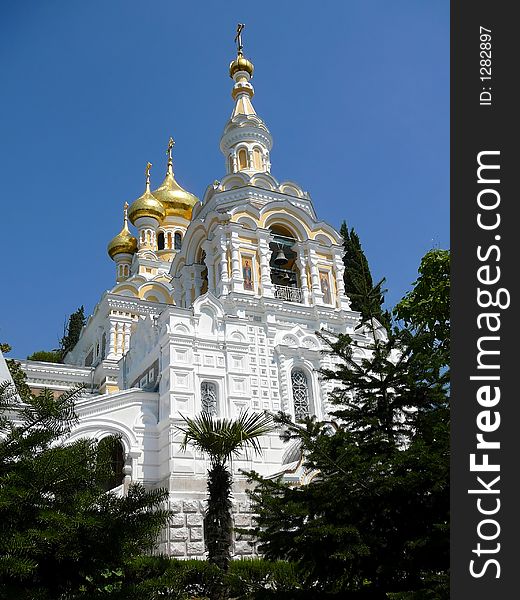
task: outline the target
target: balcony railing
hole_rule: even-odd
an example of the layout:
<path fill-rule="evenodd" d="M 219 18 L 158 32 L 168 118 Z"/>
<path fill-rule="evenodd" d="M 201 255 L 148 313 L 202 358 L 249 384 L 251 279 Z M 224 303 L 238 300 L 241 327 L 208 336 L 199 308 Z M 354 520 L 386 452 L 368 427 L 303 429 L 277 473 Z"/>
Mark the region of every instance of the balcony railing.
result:
<path fill-rule="evenodd" d="M 274 294 L 275 298 L 288 301 L 302 303 L 303 301 L 303 296 L 301 288 L 297 287 L 292 287 L 276 285 L 274 287 Z"/>

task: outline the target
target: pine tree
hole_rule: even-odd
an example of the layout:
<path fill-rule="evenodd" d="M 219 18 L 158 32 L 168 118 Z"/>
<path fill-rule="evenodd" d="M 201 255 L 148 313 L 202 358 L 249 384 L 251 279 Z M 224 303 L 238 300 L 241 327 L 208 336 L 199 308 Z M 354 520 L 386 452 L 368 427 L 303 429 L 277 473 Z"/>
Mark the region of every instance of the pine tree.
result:
<path fill-rule="evenodd" d="M 345 265 L 344 280 L 346 292 L 350 299 L 352 309 L 361 313 L 363 322 L 375 317 L 381 324 L 388 328 L 390 324 L 390 316 L 387 311 L 383 311 L 382 306 L 384 302 L 384 291 L 381 287 L 385 284 L 385 279 L 374 285 L 368 262 L 361 245 L 359 237 L 353 228 L 349 229 L 345 221 L 341 225 L 340 232 L 344 241 L 344 256 L 343 260 Z"/>
<path fill-rule="evenodd" d="M 424 256 L 414 290 L 399 304 L 396 313 L 407 325 L 389 332 L 387 341 L 374 338 L 371 356 L 361 361 L 352 356 L 353 340 L 345 335 L 324 338 L 337 362 L 337 368 L 324 371 L 322 376 L 338 385 L 329 398 L 333 405 L 332 422 L 320 422 L 310 419 L 304 424 L 294 423 L 285 414 L 278 417 L 286 439 L 298 440 L 303 450 L 305 468 L 315 475 L 309 484 L 296 487 L 250 474 L 257 485 L 251 493 L 255 511 L 258 515 L 255 533 L 260 539 L 260 549 L 269 560 L 283 558 L 298 562 L 306 573 L 306 585 L 316 599 L 321 597 L 360 598 L 439 599 L 448 597 L 447 575 L 449 564 L 449 345 L 449 255 L 445 250 Z M 426 312 L 421 302 L 429 298 Z"/>
<path fill-rule="evenodd" d="M 23 380 L 16 389 L 5 381 L 0 386 L 0 599 L 41 600 L 66 600 L 97 597 L 97 590 L 104 588 L 107 577 L 118 577 L 127 561 L 152 547 L 159 531 L 168 518 L 168 513 L 160 508 L 168 495 L 164 490 L 147 491 L 140 485 L 131 485 L 126 498 L 104 492 L 104 484 L 112 470 L 111 455 L 115 438 L 101 445 L 95 440 L 80 440 L 70 443 L 64 442 L 77 420 L 73 409 L 79 390 L 72 390 L 55 399 L 49 389 L 33 396 Z M 16 379 L 20 379 L 20 370 L 13 369 Z"/>

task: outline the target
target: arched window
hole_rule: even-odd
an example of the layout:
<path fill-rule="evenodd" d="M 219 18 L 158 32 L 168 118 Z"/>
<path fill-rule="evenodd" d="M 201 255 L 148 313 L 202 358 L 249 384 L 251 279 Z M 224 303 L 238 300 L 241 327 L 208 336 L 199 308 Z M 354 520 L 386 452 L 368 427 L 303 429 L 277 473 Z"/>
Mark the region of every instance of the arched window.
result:
<path fill-rule="evenodd" d="M 109 471 L 103 485 L 105 491 L 113 489 L 122 484 L 124 480 L 124 473 L 123 471 L 125 459 L 125 455 L 124 448 L 120 440 L 109 437 L 102 439 L 98 445 L 100 459 L 109 467 Z"/>
<path fill-rule="evenodd" d="M 165 239 L 164 232 L 160 231 L 158 234 L 157 239 L 157 244 L 158 250 L 163 250 L 165 247 Z"/>
<path fill-rule="evenodd" d="M 234 156 L 230 155 L 228 160 L 229 166 L 229 173 L 233 173 L 234 172 L 233 165 L 233 157 Z"/>
<path fill-rule="evenodd" d="M 172 248 L 172 233 L 169 231 L 167 234 L 167 248 L 170 249 Z"/>
<path fill-rule="evenodd" d="M 104 358 L 105 358 L 106 352 L 106 342 L 107 338 L 106 333 L 103 333 L 102 338 L 101 357 Z"/>
<path fill-rule="evenodd" d="M 261 150 L 257 147 L 256 146 L 253 150 L 253 160 L 254 168 L 257 170 L 263 170 L 262 159 L 262 155 Z"/>
<path fill-rule="evenodd" d="M 270 267 L 271 281 L 275 287 L 275 297 L 284 300 L 303 303 L 300 274 L 297 262 L 297 254 L 293 247 L 297 240 L 292 232 L 283 226 L 277 224 L 270 227 L 272 235 L 272 240 L 269 245 L 271 253 L 270 262 Z"/>
<path fill-rule="evenodd" d="M 214 417 L 217 413 L 217 387 L 215 383 L 207 381 L 203 381 L 201 384 L 201 402 L 202 412 Z"/>
<path fill-rule="evenodd" d="M 247 155 L 247 151 L 243 148 L 239 150 L 238 155 L 239 169 L 246 169 L 248 165 Z"/>
<path fill-rule="evenodd" d="M 308 382 L 306 374 L 300 369 L 293 369 L 291 373 L 291 377 L 293 401 L 294 406 L 295 420 L 298 422 L 303 420 L 310 415 L 310 403 Z"/>
<path fill-rule="evenodd" d="M 181 233 L 177 232 L 174 235 L 174 249 L 176 250 L 180 250 L 181 248 L 182 241 L 182 237 Z"/>

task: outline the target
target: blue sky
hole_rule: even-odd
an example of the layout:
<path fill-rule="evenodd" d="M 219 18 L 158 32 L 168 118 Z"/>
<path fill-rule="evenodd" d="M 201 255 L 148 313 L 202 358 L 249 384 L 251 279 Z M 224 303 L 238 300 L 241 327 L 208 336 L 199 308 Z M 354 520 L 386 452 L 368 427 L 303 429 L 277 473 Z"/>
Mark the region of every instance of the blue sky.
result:
<path fill-rule="evenodd" d="M 245 22 L 244 53 L 255 63 L 255 108 L 273 133 L 272 174 L 280 180 L 294 180 L 311 193 L 318 216 L 337 228 L 344 219 L 358 231 L 375 279 L 387 276 L 387 305 L 392 306 L 412 286 L 421 256 L 432 247 L 449 247 L 449 1 L 406 0 L 266 1 L 259 3 L 111 0 L 49 0 L 45 2 L 25 1 L 3 5 L 0 29 L 0 65 L 3 88 L 0 112 L 0 157 L 2 253 L 0 265 L 0 339 L 13 345 L 12 356 L 23 358 L 32 351 L 57 347 L 65 318 L 82 303 L 89 314 L 104 291 L 114 284 L 115 266 L 106 253 L 106 244 L 121 228 L 122 206 L 143 192 L 145 163 L 152 162 L 152 186 L 162 180 L 168 137 L 175 137 L 174 164 L 177 179 L 200 198 L 208 184 L 224 176 L 224 161 L 217 144 L 232 107 L 228 66 L 234 55 L 233 37 L 237 22 Z"/>

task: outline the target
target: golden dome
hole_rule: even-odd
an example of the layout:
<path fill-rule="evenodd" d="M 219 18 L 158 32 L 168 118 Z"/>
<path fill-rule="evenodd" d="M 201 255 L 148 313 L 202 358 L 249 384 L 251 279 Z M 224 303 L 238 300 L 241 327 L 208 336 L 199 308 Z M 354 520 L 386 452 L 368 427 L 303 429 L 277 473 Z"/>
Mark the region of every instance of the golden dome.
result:
<path fill-rule="evenodd" d="M 161 221 L 165 216 L 165 210 L 162 204 L 154 197 L 150 191 L 150 177 L 149 173 L 151 165 L 152 164 L 148 162 L 146 172 L 146 188 L 144 193 L 130 205 L 129 214 L 130 221 L 134 224 L 137 219 L 141 217 L 151 217 Z"/>
<path fill-rule="evenodd" d="M 128 204 L 125 202 L 124 211 L 124 225 L 122 229 L 110 242 L 107 247 L 108 254 L 112 260 L 116 255 L 124 253 L 132 254 L 136 252 L 137 248 L 137 240 L 131 233 L 128 228 L 127 216 Z"/>
<path fill-rule="evenodd" d="M 154 196 L 163 206 L 167 215 L 180 216 L 191 219 L 193 207 L 199 202 L 198 198 L 181 187 L 175 179 L 173 172 L 172 150 L 174 145 L 173 138 L 170 137 L 167 153 L 168 159 L 167 172 L 165 178 L 160 186 L 152 192 Z"/>
<path fill-rule="evenodd" d="M 167 215 L 177 215 L 190 219 L 193 208 L 198 202 L 198 198 L 189 192 L 183 189 L 177 182 L 174 177 L 172 169 L 170 167 L 162 183 L 153 193 L 154 197 L 162 204 Z"/>
<path fill-rule="evenodd" d="M 236 73 L 240 71 L 244 71 L 248 73 L 251 78 L 253 77 L 254 67 L 253 63 L 247 59 L 240 52 L 234 61 L 231 62 L 229 68 L 230 77 L 233 78 Z"/>

